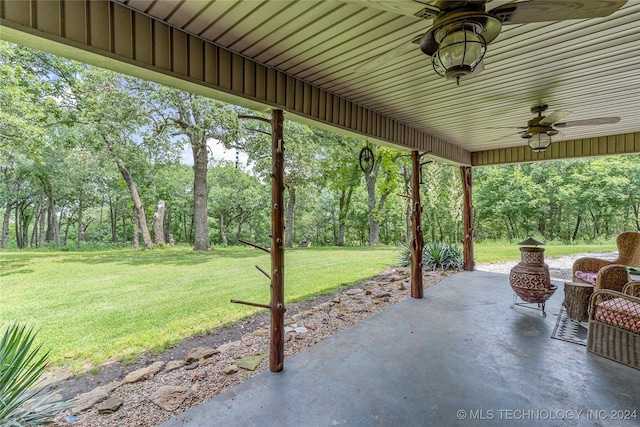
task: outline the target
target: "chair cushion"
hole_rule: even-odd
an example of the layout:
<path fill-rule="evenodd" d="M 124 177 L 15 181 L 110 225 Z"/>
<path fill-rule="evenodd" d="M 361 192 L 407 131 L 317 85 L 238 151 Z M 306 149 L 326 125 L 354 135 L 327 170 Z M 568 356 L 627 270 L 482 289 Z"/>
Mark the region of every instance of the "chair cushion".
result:
<path fill-rule="evenodd" d="M 575 272 L 575 277 L 588 283 L 595 285 L 597 280 L 597 277 L 598 273 L 596 272 L 591 272 L 579 271 L 579 270 Z"/>
<path fill-rule="evenodd" d="M 640 304 L 628 300 L 623 298 L 613 298 L 613 299 L 601 302 L 596 306 L 595 315 L 595 319 L 604 323 L 637 333 L 640 333 Z"/>

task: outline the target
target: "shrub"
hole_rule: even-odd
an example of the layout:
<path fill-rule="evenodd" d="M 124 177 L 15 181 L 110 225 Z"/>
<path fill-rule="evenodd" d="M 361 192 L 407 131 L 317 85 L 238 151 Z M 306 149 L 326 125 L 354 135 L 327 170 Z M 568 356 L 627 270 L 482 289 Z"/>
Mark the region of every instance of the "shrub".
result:
<path fill-rule="evenodd" d="M 440 268 L 444 271 L 450 269 L 458 270 L 462 269 L 463 263 L 463 257 L 462 250 L 453 245 L 440 242 L 430 242 L 425 244 L 422 255 L 423 267 L 433 270 Z M 411 249 L 409 244 L 402 242 L 398 244 L 399 248 L 398 261 L 399 265 L 406 267 L 410 265 Z"/>
<path fill-rule="evenodd" d="M 439 267 L 444 271 L 449 269 L 460 270 L 463 265 L 463 257 L 462 250 L 452 245 L 439 242 L 430 242 L 425 245 L 423 252 L 423 267 L 435 270 Z"/>
<path fill-rule="evenodd" d="M 48 351 L 39 357 L 38 353 L 41 349 L 41 344 L 32 349 L 33 342 L 36 334 L 31 329 L 15 324 L 7 328 L 0 342 L 0 426 L 24 427 L 48 424 L 58 412 L 67 409 L 70 405 L 64 401 L 55 401 L 51 400 L 53 392 L 39 397 L 41 390 L 36 388 L 37 384 L 47 365 Z"/>

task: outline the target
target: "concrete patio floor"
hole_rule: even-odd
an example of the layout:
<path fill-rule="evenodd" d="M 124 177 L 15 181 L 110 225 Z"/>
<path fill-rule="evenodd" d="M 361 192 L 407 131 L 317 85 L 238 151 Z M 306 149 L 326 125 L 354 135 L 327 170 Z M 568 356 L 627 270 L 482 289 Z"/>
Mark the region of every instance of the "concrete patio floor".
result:
<path fill-rule="evenodd" d="M 510 308 L 513 294 L 506 275 L 476 271 L 459 273 L 426 290 L 423 300 L 408 299 L 360 323 L 329 338 L 285 361 L 285 371 L 280 373 L 264 372 L 212 399 L 164 423 L 161 427 L 260 426 L 462 426 L 471 424 L 494 425 L 573 425 L 632 426 L 640 423 L 640 371 L 589 353 L 584 346 L 550 338 L 564 297 L 562 282 L 555 282 L 560 288 L 547 304 L 547 316 L 525 307 Z"/>

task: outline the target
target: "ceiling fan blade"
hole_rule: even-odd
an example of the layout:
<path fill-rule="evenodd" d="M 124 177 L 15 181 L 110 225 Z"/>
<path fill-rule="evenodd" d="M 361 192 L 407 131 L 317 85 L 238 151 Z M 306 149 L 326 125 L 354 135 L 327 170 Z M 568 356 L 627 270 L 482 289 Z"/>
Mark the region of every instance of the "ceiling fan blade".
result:
<path fill-rule="evenodd" d="M 618 10 L 627 3 L 627 0 L 569 0 L 565 1 L 551 0 L 531 0 L 515 3 L 510 3 L 499 6 L 489 11 L 488 13 L 495 16 L 500 20 L 502 24 L 521 24 L 537 22 L 569 20 L 572 19 L 586 19 L 607 16 Z"/>
<path fill-rule="evenodd" d="M 346 3 L 356 4 L 360 6 L 395 13 L 401 15 L 409 16 L 422 19 L 432 19 L 440 12 L 440 8 L 435 6 L 436 0 L 423 0 L 419 1 L 411 0 L 395 0 L 391 1 L 387 0 L 340 0 Z"/>
<path fill-rule="evenodd" d="M 620 117 L 616 117 L 612 116 L 613 117 L 603 117 L 583 120 L 579 120 L 557 123 L 553 126 L 560 128 L 579 126 L 597 125 L 612 124 L 620 122 Z"/>
<path fill-rule="evenodd" d="M 553 125 L 553 124 L 565 119 L 565 118 L 570 116 L 572 113 L 571 111 L 559 110 L 551 113 L 543 118 L 539 123 L 543 125 Z"/>

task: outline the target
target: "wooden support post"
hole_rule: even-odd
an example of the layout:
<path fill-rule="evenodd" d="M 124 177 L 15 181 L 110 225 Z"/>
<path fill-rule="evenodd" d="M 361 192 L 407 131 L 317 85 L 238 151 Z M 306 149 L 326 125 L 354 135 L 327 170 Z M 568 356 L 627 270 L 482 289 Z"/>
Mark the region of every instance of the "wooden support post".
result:
<path fill-rule="evenodd" d="M 412 230 L 411 251 L 411 297 L 418 299 L 423 298 L 423 283 L 422 256 L 424 244 L 421 222 L 422 208 L 420 200 L 420 183 L 421 171 L 420 156 L 418 151 L 413 151 L 411 156 L 412 160 L 412 175 L 411 179 L 412 187 L 412 202 L 413 206 L 411 226 Z"/>
<path fill-rule="evenodd" d="M 279 373 L 284 367 L 284 315 L 285 311 L 284 300 L 284 213 L 283 209 L 284 197 L 284 150 L 283 129 L 284 115 L 282 110 L 273 110 L 271 123 L 272 127 L 272 195 L 271 226 L 271 260 L 272 264 L 271 285 L 271 297 L 270 350 L 270 371 Z"/>
<path fill-rule="evenodd" d="M 474 258 L 473 243 L 474 226 L 473 217 L 472 192 L 472 168 L 468 166 L 461 166 L 460 168 L 463 188 L 463 216 L 464 220 L 463 229 L 463 269 L 467 271 L 473 271 L 475 266 Z"/>

